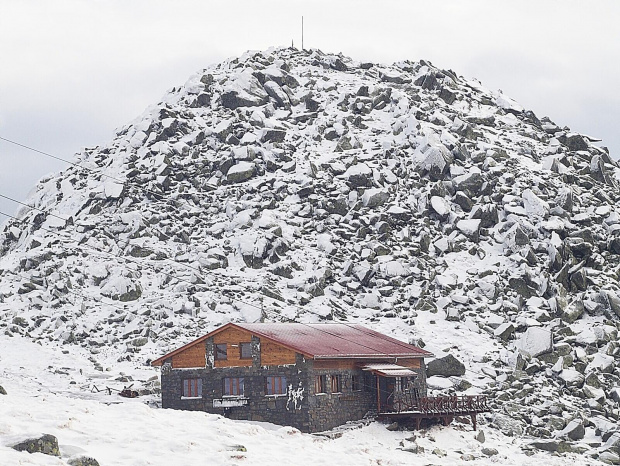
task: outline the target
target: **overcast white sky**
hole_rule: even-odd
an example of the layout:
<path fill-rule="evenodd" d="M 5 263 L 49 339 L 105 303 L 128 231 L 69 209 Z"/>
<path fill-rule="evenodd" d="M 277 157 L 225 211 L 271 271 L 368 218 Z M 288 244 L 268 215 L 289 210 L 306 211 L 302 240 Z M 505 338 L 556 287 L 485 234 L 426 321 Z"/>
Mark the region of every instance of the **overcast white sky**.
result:
<path fill-rule="evenodd" d="M 302 14 L 305 21 L 305 46 L 329 52 L 341 52 L 356 59 L 387 63 L 405 59 L 425 59 L 463 76 L 479 78 L 489 89 L 501 89 L 540 117 L 546 115 L 560 125 L 601 138 L 615 159 L 620 156 L 620 95 L 617 89 L 620 79 L 620 1 L 534 0 L 506 1 L 489 0 L 307 1 L 102 0 L 0 0 L 0 135 L 68 159 L 82 147 L 105 143 L 113 137 L 113 131 L 159 100 L 168 89 L 184 83 L 191 73 L 225 58 L 278 45 L 300 44 Z M 63 164 L 0 141 L 0 193 L 23 199 L 41 176 L 63 168 Z M 0 210 L 12 214 L 18 206 L 0 198 Z"/>

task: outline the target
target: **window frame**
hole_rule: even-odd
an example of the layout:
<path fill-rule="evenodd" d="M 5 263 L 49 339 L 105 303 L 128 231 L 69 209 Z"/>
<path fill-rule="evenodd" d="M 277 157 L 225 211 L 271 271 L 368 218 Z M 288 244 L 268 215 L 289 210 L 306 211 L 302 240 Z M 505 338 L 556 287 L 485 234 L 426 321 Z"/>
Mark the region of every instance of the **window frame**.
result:
<path fill-rule="evenodd" d="M 338 374 L 332 374 L 330 377 L 330 385 L 331 393 L 342 393 L 342 377 Z"/>
<path fill-rule="evenodd" d="M 324 374 L 320 375 L 316 375 L 315 378 L 315 394 L 324 394 L 328 392 L 326 392 L 327 384 L 326 376 L 327 375 Z"/>
<path fill-rule="evenodd" d="M 265 377 L 265 396 L 282 396 L 287 394 L 288 389 L 286 376 L 280 375 L 271 375 Z"/>
<path fill-rule="evenodd" d="M 239 359 L 244 360 L 250 360 L 253 358 L 252 355 L 252 346 L 251 342 L 240 342 L 239 345 Z M 249 356 L 243 356 L 243 347 L 248 348 L 249 346 Z"/>
<path fill-rule="evenodd" d="M 222 398 L 236 398 L 243 397 L 245 388 L 244 377 L 223 377 L 222 380 Z M 228 391 L 230 393 L 225 393 Z M 233 393 L 236 391 L 238 393 Z"/>
<path fill-rule="evenodd" d="M 186 378 L 182 380 L 182 384 L 181 399 L 202 399 L 203 395 L 202 388 L 202 378 Z"/>
<path fill-rule="evenodd" d="M 351 391 L 362 391 L 361 375 L 353 374 L 351 378 Z"/>
<path fill-rule="evenodd" d="M 227 346 L 229 346 L 225 343 L 221 343 L 219 344 L 214 344 L 214 357 L 216 361 L 220 361 L 227 360 Z M 222 346 L 224 349 L 223 353 L 220 352 L 221 348 Z M 223 358 L 221 355 L 219 354 L 223 354 Z"/>

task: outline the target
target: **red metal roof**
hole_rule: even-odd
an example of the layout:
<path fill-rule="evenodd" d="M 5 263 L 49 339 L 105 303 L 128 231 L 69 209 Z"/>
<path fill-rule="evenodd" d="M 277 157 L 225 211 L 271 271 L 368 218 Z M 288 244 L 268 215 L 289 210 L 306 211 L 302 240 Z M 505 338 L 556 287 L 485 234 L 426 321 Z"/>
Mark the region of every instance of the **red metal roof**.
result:
<path fill-rule="evenodd" d="M 237 323 L 233 325 L 247 330 L 258 336 L 265 337 L 315 358 L 344 358 L 401 357 L 423 357 L 432 356 L 431 353 L 414 346 L 356 324 L 338 323 L 305 324 L 301 323 Z"/>
<path fill-rule="evenodd" d="M 165 359 L 169 358 L 182 351 L 231 326 L 243 329 L 259 337 L 266 338 L 305 355 L 316 359 L 349 358 L 371 359 L 376 358 L 433 357 L 432 353 L 356 324 L 340 323 L 311 324 L 295 323 L 229 323 L 153 361 L 151 365 L 161 365 Z"/>

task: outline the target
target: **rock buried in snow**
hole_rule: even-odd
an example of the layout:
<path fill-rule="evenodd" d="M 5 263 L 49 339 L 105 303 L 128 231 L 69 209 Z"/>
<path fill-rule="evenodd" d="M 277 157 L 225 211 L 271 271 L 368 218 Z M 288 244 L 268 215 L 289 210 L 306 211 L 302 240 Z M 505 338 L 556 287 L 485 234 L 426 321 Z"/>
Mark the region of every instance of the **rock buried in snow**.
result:
<path fill-rule="evenodd" d="M 47 455 L 60 456 L 58 441 L 55 436 L 48 434 L 44 434 L 43 436 L 22 441 L 12 446 L 13 449 L 19 451 L 25 451 L 29 453 L 42 453 Z"/>
<path fill-rule="evenodd" d="M 529 327 L 520 338 L 517 345 L 518 349 L 524 353 L 532 357 L 536 357 L 543 354 L 551 352 L 553 348 L 553 340 L 551 331 L 537 327 Z"/>
<path fill-rule="evenodd" d="M 7 395 L 7 393 L 5 389 L 0 385 L 0 395 Z"/>
<path fill-rule="evenodd" d="M 91 457 L 81 456 L 79 457 L 70 459 L 67 463 L 71 466 L 99 466 L 99 464 L 97 460 Z"/>
<path fill-rule="evenodd" d="M 561 453 L 570 452 L 571 450 L 570 444 L 566 443 L 568 442 L 553 440 L 540 440 L 529 443 L 529 445 L 540 450 L 551 452 L 557 452 Z"/>
<path fill-rule="evenodd" d="M 439 375 L 447 377 L 452 376 L 461 376 L 465 374 L 465 366 L 456 358 L 453 355 L 449 354 L 442 358 L 438 358 L 431 361 L 427 364 L 427 376 L 431 377 L 435 375 Z"/>
<path fill-rule="evenodd" d="M 481 449 L 481 452 L 485 455 L 491 457 L 489 456 L 494 456 L 498 454 L 499 453 L 497 449 L 488 447 L 486 447 Z"/>

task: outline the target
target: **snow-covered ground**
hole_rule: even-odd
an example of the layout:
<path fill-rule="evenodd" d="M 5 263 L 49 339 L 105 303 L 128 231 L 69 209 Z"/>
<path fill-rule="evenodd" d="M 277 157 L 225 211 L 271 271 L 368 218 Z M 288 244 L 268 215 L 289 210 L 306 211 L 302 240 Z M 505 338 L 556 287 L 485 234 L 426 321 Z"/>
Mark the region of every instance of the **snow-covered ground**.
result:
<path fill-rule="evenodd" d="M 110 370 L 96 371 L 85 353 L 73 348 L 71 354 L 59 348 L 42 346 L 22 337 L 8 337 L 2 334 L 0 341 L 0 383 L 9 394 L 0 397 L 0 465 L 64 465 L 73 456 L 92 456 L 102 465 L 259 464 L 312 465 L 402 465 L 415 463 L 457 465 L 469 459 L 468 464 L 550 465 L 593 464 L 582 457 L 573 456 L 555 457 L 542 453 L 527 457 L 520 448 L 522 441 L 505 436 L 481 422 L 486 439 L 485 443 L 478 442 L 470 426 L 456 423 L 449 427 L 436 426 L 419 432 L 387 430 L 384 424 L 373 422 L 365 426 L 344 431 L 341 437 L 333 439 L 321 436 L 304 434 L 293 428 L 264 423 L 235 421 L 207 413 L 158 409 L 154 402 L 158 397 L 154 395 L 129 399 L 105 391 L 95 392 L 93 388 L 116 387 L 123 382 L 113 381 L 120 376 L 142 379 L 158 375 L 155 370 L 126 363 L 112 363 Z M 45 433 L 53 435 L 59 440 L 61 458 L 15 451 L 9 447 L 18 441 Z M 499 453 L 489 458 L 481 452 L 482 448 L 495 448 Z M 424 452 L 416 453 L 406 451 L 417 445 L 423 448 Z"/>

